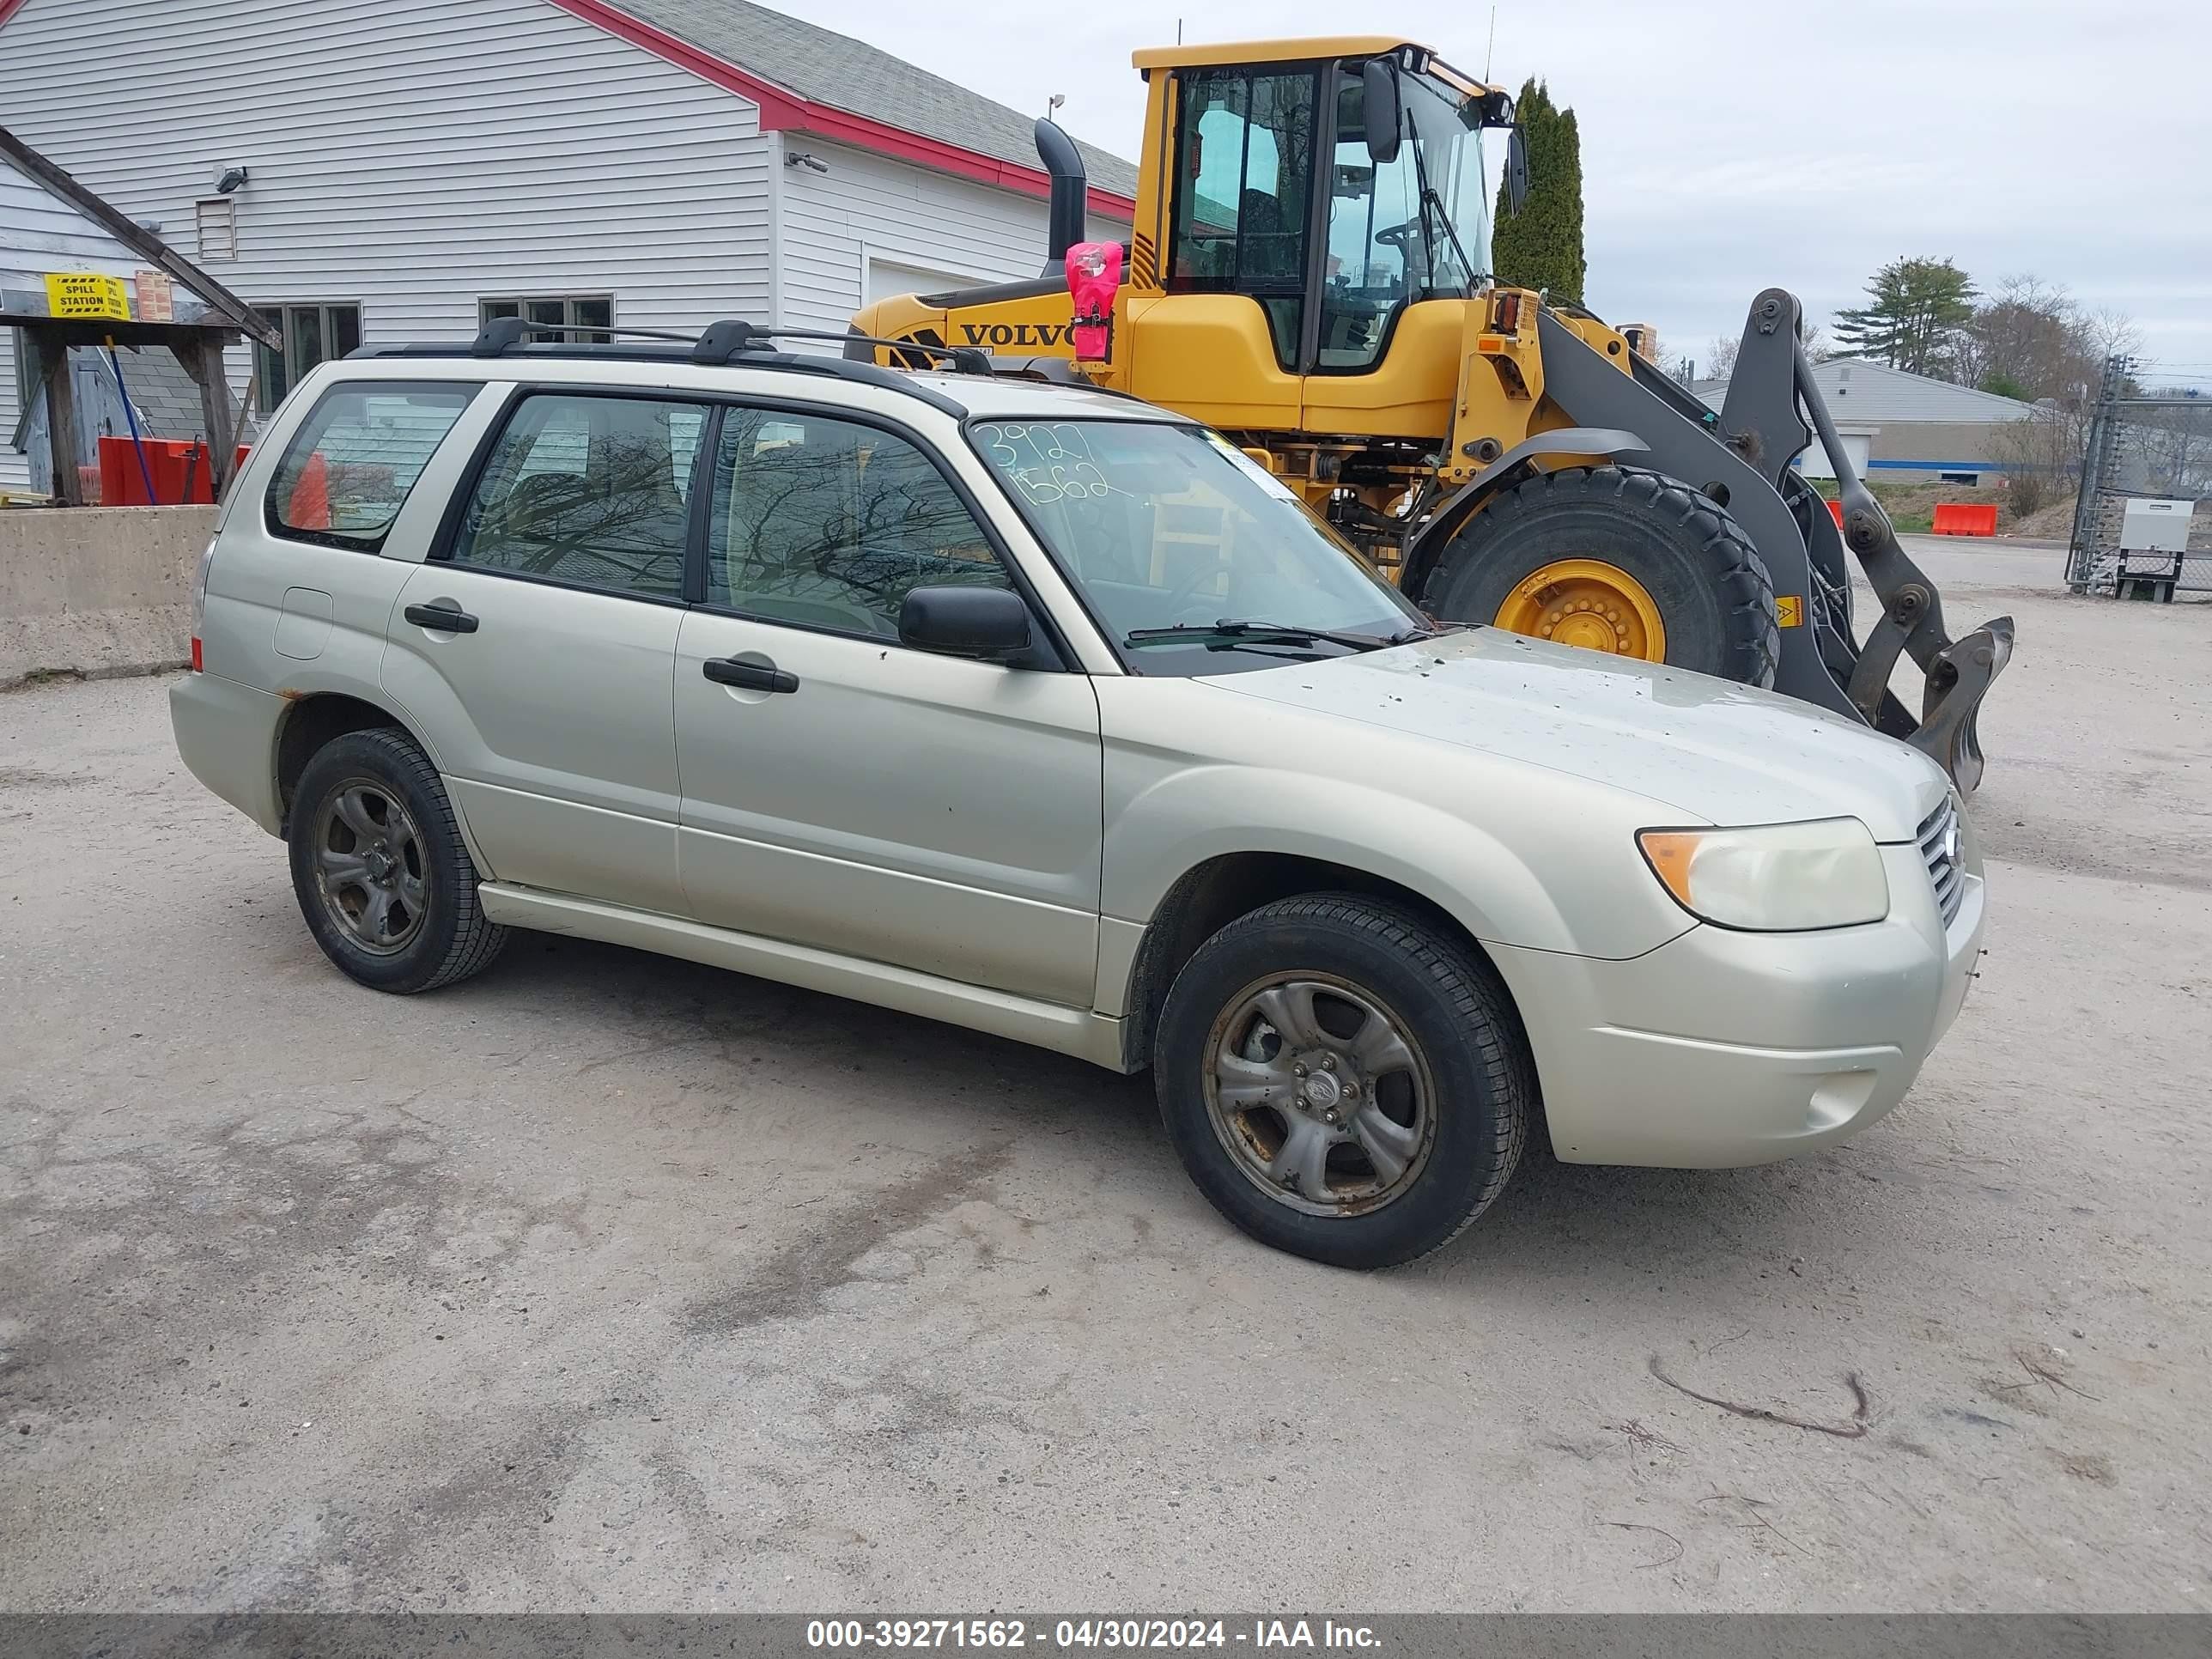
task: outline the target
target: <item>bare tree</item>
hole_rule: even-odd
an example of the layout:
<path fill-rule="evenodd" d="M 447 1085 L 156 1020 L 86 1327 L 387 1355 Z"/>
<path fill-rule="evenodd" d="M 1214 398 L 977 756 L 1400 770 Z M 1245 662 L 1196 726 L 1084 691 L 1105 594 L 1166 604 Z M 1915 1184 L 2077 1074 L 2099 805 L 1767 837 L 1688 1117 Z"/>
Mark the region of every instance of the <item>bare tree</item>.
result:
<path fill-rule="evenodd" d="M 2004 466 L 2006 497 L 2014 514 L 2024 517 L 2077 487 L 2082 459 L 2084 428 L 2064 411 L 2047 406 L 1999 428 L 1990 441 L 1990 458 Z"/>
<path fill-rule="evenodd" d="M 1726 380 L 1731 376 L 1740 347 L 1740 341 L 1735 337 L 1716 337 L 1708 344 L 1705 379 Z M 1801 337 L 1808 361 L 1816 363 L 1826 361 L 1836 354 L 1829 344 L 1821 325 L 1812 324 L 1804 325 Z"/>
<path fill-rule="evenodd" d="M 2051 401 L 2068 409 L 2084 406 L 2094 398 L 2107 358 L 2135 350 L 2139 336 L 2131 320 L 2118 312 L 2086 313 L 2065 289 L 2025 274 L 2006 277 L 1990 298 L 1978 306 L 1958 339 L 1955 365 L 1960 382 L 2027 401 Z"/>
<path fill-rule="evenodd" d="M 2100 366 L 2106 358 L 2114 356 L 2135 356 L 2142 351 L 2142 334 L 2131 318 L 2114 308 L 2107 307 L 2080 319 L 2085 342 Z"/>
<path fill-rule="evenodd" d="M 2030 276 L 2016 275 L 2004 278 L 1994 294 L 1978 305 L 1960 334 L 1954 350 L 1958 381 L 2026 401 L 2060 394 L 2079 375 L 2089 348 L 2078 334 L 2078 309 L 2065 290 Z"/>

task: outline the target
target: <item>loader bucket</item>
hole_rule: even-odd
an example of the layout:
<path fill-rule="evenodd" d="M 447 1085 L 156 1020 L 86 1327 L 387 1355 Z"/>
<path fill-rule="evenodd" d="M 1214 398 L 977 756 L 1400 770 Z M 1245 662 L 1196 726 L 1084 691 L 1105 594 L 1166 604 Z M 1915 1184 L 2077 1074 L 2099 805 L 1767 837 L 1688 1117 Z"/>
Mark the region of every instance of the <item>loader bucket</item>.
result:
<path fill-rule="evenodd" d="M 1822 567 L 1839 563 L 1824 545 L 1838 537 L 1856 557 L 1883 610 L 1863 643 L 1853 644 L 1845 607 L 1840 641 L 1822 642 L 1831 671 L 1863 719 L 1921 750 L 1942 766 L 1963 796 L 1977 789 L 1985 768 L 1977 726 L 1979 704 L 2011 657 L 2014 641 L 2014 619 L 1999 616 L 1954 641 L 1946 632 L 1940 596 L 1933 583 L 1901 548 L 1888 517 L 1854 470 L 1793 331 L 1790 344 L 1792 390 L 1836 470 L 1840 514 L 1817 514 L 1808 540 L 1815 580 L 1831 583 L 1849 573 Z M 1926 677 L 1919 719 L 1913 722 L 1889 690 L 1889 679 L 1900 654 L 1909 655 Z"/>
<path fill-rule="evenodd" d="M 1935 759 L 1950 775 L 1962 794 L 1971 793 L 1978 787 L 1984 764 L 1977 728 L 1980 700 L 2008 661 L 2014 646 L 2014 620 L 2007 615 L 1994 619 L 1964 636 L 1942 653 L 1938 670 L 1929 673 L 1919 726 L 1907 740 Z"/>

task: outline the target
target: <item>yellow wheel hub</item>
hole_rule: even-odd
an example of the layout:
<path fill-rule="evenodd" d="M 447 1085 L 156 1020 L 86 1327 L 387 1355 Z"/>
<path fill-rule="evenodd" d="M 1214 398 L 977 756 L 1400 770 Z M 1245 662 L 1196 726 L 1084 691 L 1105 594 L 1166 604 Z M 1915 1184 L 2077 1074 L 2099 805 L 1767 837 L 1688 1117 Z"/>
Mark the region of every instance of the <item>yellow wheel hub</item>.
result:
<path fill-rule="evenodd" d="M 1580 647 L 1659 662 L 1665 660 L 1666 638 L 1657 605 L 1642 584 L 1616 566 L 1593 559 L 1566 559 L 1546 563 L 1519 583 L 1501 605 L 1492 622 L 1500 629 Z"/>

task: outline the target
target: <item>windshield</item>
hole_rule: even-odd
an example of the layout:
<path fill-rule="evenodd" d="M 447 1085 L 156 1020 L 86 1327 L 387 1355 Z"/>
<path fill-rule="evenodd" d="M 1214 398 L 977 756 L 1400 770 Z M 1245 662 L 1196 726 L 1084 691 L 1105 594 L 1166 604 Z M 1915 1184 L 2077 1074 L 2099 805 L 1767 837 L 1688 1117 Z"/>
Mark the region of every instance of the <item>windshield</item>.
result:
<path fill-rule="evenodd" d="M 1425 626 L 1424 620 L 1284 483 L 1215 432 L 1188 425 L 1098 419 L 1048 423 L 973 421 L 969 439 L 1135 672 L 1203 675 L 1340 654 L 1356 647 L 1320 639 L 1287 640 L 1284 628 L 1388 640 Z M 1208 631 L 1225 620 L 1269 625 L 1248 637 Z M 1132 641 L 1139 630 L 1180 628 L 1191 635 Z"/>
<path fill-rule="evenodd" d="M 1377 164 L 1369 153 L 1361 77 L 1353 65 L 1338 72 L 1338 143 L 1333 162 L 1320 366 L 1324 372 L 1359 372 L 1376 362 L 1397 311 L 1413 301 L 1466 296 L 1489 274 L 1489 213 L 1480 131 L 1462 120 L 1460 94 L 1437 82 L 1413 76 L 1400 76 L 1404 139 L 1392 161 Z"/>
<path fill-rule="evenodd" d="M 1468 125 L 1472 115 L 1463 116 L 1464 101 L 1457 92 L 1430 80 L 1407 77 L 1401 82 L 1414 159 L 1426 209 L 1427 253 L 1431 260 L 1431 292 L 1465 295 L 1490 275 L 1489 228 L 1491 217 L 1480 129 Z"/>

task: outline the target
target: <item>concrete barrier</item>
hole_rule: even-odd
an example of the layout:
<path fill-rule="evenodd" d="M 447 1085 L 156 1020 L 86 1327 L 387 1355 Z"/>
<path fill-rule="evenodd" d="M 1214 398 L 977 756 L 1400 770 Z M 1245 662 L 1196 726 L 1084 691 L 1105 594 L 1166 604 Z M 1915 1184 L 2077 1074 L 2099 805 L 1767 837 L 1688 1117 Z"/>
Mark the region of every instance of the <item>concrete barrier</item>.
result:
<path fill-rule="evenodd" d="M 0 689 L 51 674 L 96 678 L 156 672 L 185 665 L 189 659 L 190 588 L 201 552 L 213 532 L 216 508 L 206 505 L 154 507 L 0 510 Z"/>

